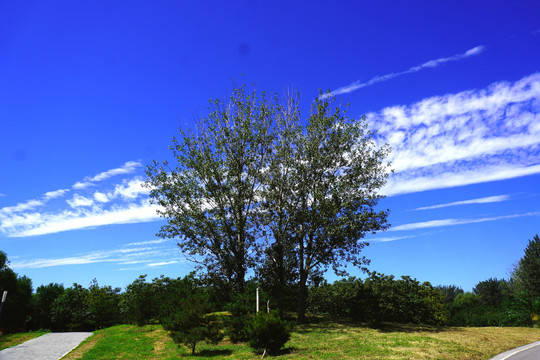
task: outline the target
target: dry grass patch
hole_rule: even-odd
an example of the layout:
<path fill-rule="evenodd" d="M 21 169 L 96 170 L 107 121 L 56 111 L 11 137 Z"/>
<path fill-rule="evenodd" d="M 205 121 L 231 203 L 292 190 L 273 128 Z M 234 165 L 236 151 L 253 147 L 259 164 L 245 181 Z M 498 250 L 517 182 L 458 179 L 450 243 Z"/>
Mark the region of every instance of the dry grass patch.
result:
<path fill-rule="evenodd" d="M 167 332 L 161 328 L 158 328 L 151 332 L 146 335 L 147 336 L 151 338 L 152 338 L 154 346 L 153 349 L 153 353 L 157 356 L 163 355 L 164 351 L 165 351 L 166 345 L 168 339 Z"/>
<path fill-rule="evenodd" d="M 540 340 L 540 329 L 530 328 L 441 328 L 422 326 L 388 324 L 378 329 L 369 328 L 359 324 L 325 321 L 318 323 L 298 326 L 278 358 L 288 359 L 337 359 L 400 360 L 410 359 L 421 360 L 486 360 L 497 354 L 516 347 Z M 177 346 L 160 326 L 154 325 L 139 328 L 134 326 L 122 325 L 99 331 L 62 360 L 137 359 L 167 360 L 180 359 L 259 359 L 260 355 L 255 354 L 246 344 L 231 344 L 226 337 L 217 347 L 202 343 L 197 346 L 196 356 L 191 358 L 189 349 Z"/>
<path fill-rule="evenodd" d="M 77 347 L 68 354 L 63 357 L 62 356 L 62 360 L 75 360 L 82 359 L 83 355 L 91 349 L 104 337 L 104 333 L 98 333 L 86 339 Z"/>

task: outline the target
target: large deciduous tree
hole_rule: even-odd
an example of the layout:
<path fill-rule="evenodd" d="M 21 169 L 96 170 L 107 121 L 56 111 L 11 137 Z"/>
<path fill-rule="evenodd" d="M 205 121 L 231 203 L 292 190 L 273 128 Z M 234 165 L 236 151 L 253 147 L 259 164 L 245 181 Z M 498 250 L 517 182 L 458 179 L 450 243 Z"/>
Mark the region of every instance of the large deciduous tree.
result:
<path fill-rule="evenodd" d="M 147 168 L 147 185 L 151 190 L 150 195 L 154 203 L 160 206 L 159 214 L 167 219 L 167 224 L 162 226 L 158 236 L 165 238 L 178 238 L 178 244 L 184 254 L 207 269 L 209 273 L 224 277 L 240 291 L 244 289 L 246 272 L 254 260 L 252 256 L 257 235 L 262 176 L 267 166 L 270 152 L 272 122 L 276 112 L 280 111 L 278 104 L 255 92 L 247 94 L 243 86 L 234 89 L 229 101 L 211 100 L 210 114 L 198 122 L 196 132 L 180 131 L 181 139 L 173 138 L 172 152 L 177 163 L 174 168 L 166 162 L 160 164 L 156 162 Z"/>
<path fill-rule="evenodd" d="M 265 96 L 247 95 L 243 86 L 234 90 L 229 102 L 213 101 L 211 114 L 200 122 L 195 134 L 181 132 L 182 139 L 173 141 L 172 150 L 178 166 L 172 167 L 166 162 L 148 167 L 146 184 L 151 190 L 151 199 L 160 206 L 159 213 L 168 220 L 159 233 L 160 237 L 179 238 L 179 245 L 183 252 L 206 267 L 209 273 L 220 274 L 242 291 L 247 268 L 257 266 L 258 274 L 276 290 L 280 309 L 283 304 L 283 291 L 286 285 L 296 281 L 298 286 L 298 316 L 302 321 L 305 313 L 307 279 L 331 267 L 339 274 L 345 274 L 344 267 L 348 263 L 363 269 L 369 261 L 359 253 L 368 244 L 362 240 L 366 234 L 386 229 L 388 210 L 375 210 L 381 196 L 377 193 L 388 177 L 388 165 L 385 161 L 389 148 L 385 145 L 379 148 L 375 142 L 375 134 L 368 130 L 364 119 L 357 120 L 346 117 L 344 109 L 334 103 L 331 97 L 319 96 L 312 107 L 307 126 L 301 123 L 297 95 L 288 97 L 284 103 L 274 97 L 270 102 Z"/>
<path fill-rule="evenodd" d="M 294 244 L 294 249 L 298 263 L 299 284 L 298 305 L 298 317 L 301 322 L 304 318 L 305 310 L 307 281 L 314 271 L 331 267 L 339 275 L 345 275 L 344 266 L 351 264 L 364 270 L 369 260 L 359 254 L 367 244 L 363 239 L 366 234 L 386 229 L 388 210 L 377 210 L 376 206 L 382 197 L 377 191 L 386 183 L 389 164 L 384 161 L 390 149 L 386 146 L 378 147 L 374 139 L 375 134 L 368 130 L 364 118 L 357 120 L 346 117 L 345 111 L 339 106 L 335 105 L 332 98 L 319 96 L 312 107 L 308 123 L 302 135 L 299 145 L 296 174 L 298 186 L 296 190 L 299 205 L 295 212 L 296 225 L 295 234 L 290 239 Z"/>

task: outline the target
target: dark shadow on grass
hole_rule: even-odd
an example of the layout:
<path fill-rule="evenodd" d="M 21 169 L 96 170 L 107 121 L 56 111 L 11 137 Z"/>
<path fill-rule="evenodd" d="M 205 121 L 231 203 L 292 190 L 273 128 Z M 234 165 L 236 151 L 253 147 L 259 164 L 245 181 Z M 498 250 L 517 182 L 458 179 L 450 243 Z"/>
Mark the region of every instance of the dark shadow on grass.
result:
<path fill-rule="evenodd" d="M 375 329 L 381 332 L 386 333 L 392 332 L 411 333 L 416 332 L 437 333 L 446 331 L 452 329 L 447 327 L 441 327 L 426 325 L 406 324 L 390 323 L 382 322 L 380 323 L 370 324 L 369 328 Z"/>
<path fill-rule="evenodd" d="M 193 356 L 198 357 L 213 357 L 224 356 L 228 356 L 232 355 L 233 351 L 229 349 L 208 349 L 206 350 L 198 351 L 197 350 Z"/>
<path fill-rule="evenodd" d="M 369 328 L 377 330 L 384 333 L 394 332 L 409 333 L 417 332 L 438 333 L 454 329 L 450 327 L 442 327 L 426 325 L 392 323 L 388 322 L 369 322 L 367 323 L 354 320 L 350 318 L 339 318 L 337 319 L 329 317 L 314 317 L 309 319 L 306 323 L 296 326 L 293 332 L 304 334 L 312 332 L 327 333 L 338 330 L 344 327 L 356 329 L 363 328 Z"/>
<path fill-rule="evenodd" d="M 290 354 L 298 349 L 294 347 L 285 347 L 287 348 L 283 348 L 276 352 L 269 352 L 264 356 L 269 357 L 275 357 L 279 356 L 286 355 Z M 262 351 L 258 352 L 255 353 L 258 355 L 262 355 Z"/>
<path fill-rule="evenodd" d="M 283 355 L 291 354 L 293 351 L 298 350 L 294 347 L 288 347 L 281 349 L 277 354 L 278 356 Z"/>

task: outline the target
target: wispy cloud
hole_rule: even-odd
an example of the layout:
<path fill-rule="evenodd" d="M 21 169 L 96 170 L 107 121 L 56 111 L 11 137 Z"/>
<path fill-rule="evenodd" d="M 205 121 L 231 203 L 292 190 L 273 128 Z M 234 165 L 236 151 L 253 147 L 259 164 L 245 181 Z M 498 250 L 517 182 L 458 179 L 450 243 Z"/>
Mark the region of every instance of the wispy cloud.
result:
<path fill-rule="evenodd" d="M 149 204 L 148 190 L 142 186 L 144 181 L 141 177 L 136 175 L 131 178 L 121 178 L 116 184 L 103 181 L 117 175 L 131 174 L 142 165 L 137 162 L 127 162 L 123 167 L 106 171 L 92 177 L 86 178 L 81 184 L 93 184 L 93 187 L 85 186 L 76 187 L 72 190 L 64 189 L 48 192 L 39 198 L 30 200 L 11 206 L 0 208 L 0 233 L 9 237 L 23 237 L 49 234 L 72 230 L 85 229 L 108 225 L 154 221 L 160 219 L 157 213 L 157 207 Z M 71 190 L 74 194 L 69 198 L 63 199 Z"/>
<path fill-rule="evenodd" d="M 540 216 L 540 212 L 529 212 L 529 213 L 506 215 L 502 216 L 490 217 L 486 217 L 474 219 L 460 219 L 452 218 L 435 220 L 420 222 L 405 224 L 396 226 L 389 229 L 388 231 L 405 231 L 423 229 L 430 228 L 451 226 L 494 221 L 523 217 L 532 216 Z"/>
<path fill-rule="evenodd" d="M 12 219 L 11 223 L 3 224 L 4 230 L 8 229 L 8 237 L 24 237 L 41 235 L 73 230 L 85 229 L 108 225 L 146 222 L 158 220 L 157 207 L 146 202 L 105 210 L 98 208 L 93 208 L 89 210 L 71 211 L 64 211 L 60 213 L 36 213 L 26 214 Z"/>
<path fill-rule="evenodd" d="M 172 260 L 174 261 L 167 261 L 163 262 L 151 263 L 146 266 L 150 267 L 159 267 L 167 265 L 176 264 L 180 262 L 176 260 Z"/>
<path fill-rule="evenodd" d="M 49 200 L 57 198 L 62 197 L 71 190 L 67 189 L 59 189 L 61 190 L 52 191 L 45 193 L 44 196 L 47 200 Z"/>
<path fill-rule="evenodd" d="M 165 246 L 158 239 L 157 242 L 149 241 L 147 246 L 131 246 L 128 244 L 121 248 L 116 249 L 95 251 L 79 254 L 74 256 L 25 260 L 12 261 L 10 266 L 16 270 L 25 269 L 34 269 L 64 266 L 70 266 L 99 263 L 113 263 L 121 266 L 125 265 L 142 264 L 146 267 L 156 267 L 179 263 L 183 260 L 174 259 L 180 256 L 180 252 L 176 252 L 174 248 Z"/>
<path fill-rule="evenodd" d="M 334 90 L 329 94 L 325 94 L 320 97 L 325 98 L 332 95 L 338 95 L 352 92 L 356 90 L 395 78 L 403 75 L 417 72 L 427 68 L 434 68 L 446 63 L 461 60 L 479 54 L 485 50 L 485 46 L 477 46 L 461 54 L 454 55 L 449 57 L 434 59 L 436 60 L 430 60 L 420 65 L 412 67 L 405 71 L 378 76 L 375 77 L 366 82 L 356 81 L 346 86 Z"/>
<path fill-rule="evenodd" d="M 466 91 L 455 94 L 431 97 L 411 105 L 384 108 L 380 112 L 366 114 L 367 119 L 371 126 L 378 131 L 381 142 L 388 142 L 393 149 L 389 159 L 395 171 L 384 190 L 385 195 L 392 195 L 501 180 L 540 173 L 540 74 L 535 73 L 513 83 L 505 82 L 494 83 L 486 89 Z"/>
<path fill-rule="evenodd" d="M 159 244 L 167 242 L 172 240 L 164 239 L 158 239 L 156 240 L 152 240 L 139 242 L 129 243 L 125 245 L 127 246 L 137 246 L 155 244 Z"/>
<path fill-rule="evenodd" d="M 95 185 L 95 182 L 99 182 L 110 178 L 117 175 L 134 173 L 138 168 L 142 166 L 141 162 L 132 161 L 126 162 L 123 166 L 103 172 L 91 177 L 87 177 L 82 181 L 76 183 L 73 186 L 74 189 L 83 189 Z"/>
<path fill-rule="evenodd" d="M 372 239 L 365 239 L 369 242 L 388 242 L 405 239 L 412 238 L 416 236 L 394 236 L 392 237 L 380 237 Z"/>
<path fill-rule="evenodd" d="M 499 202 L 506 201 L 510 199 L 510 195 L 501 195 L 499 196 L 493 196 L 473 199 L 467 200 L 458 201 L 447 203 L 428 206 L 417 208 L 413 210 L 427 210 L 443 208 L 457 206 L 475 204 L 481 204 Z"/>

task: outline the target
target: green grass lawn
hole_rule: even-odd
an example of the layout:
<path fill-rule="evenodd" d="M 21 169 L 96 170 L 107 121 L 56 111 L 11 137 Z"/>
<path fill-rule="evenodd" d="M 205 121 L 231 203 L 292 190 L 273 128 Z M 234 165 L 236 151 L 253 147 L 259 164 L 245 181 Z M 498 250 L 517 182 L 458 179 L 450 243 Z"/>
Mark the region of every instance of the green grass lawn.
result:
<path fill-rule="evenodd" d="M 357 324 L 322 321 L 312 324 L 298 326 L 279 357 L 286 359 L 377 359 L 381 360 L 400 359 L 488 359 L 501 352 L 529 343 L 540 340 L 540 328 L 439 328 L 423 326 L 403 325 L 388 325 L 380 329 L 373 329 Z M 95 335 L 87 339 L 76 349 L 62 360 L 85 359 L 176 359 L 180 358 L 213 359 L 223 358 L 234 359 L 255 359 L 260 357 L 244 344 L 232 344 L 226 339 L 216 346 L 198 343 L 195 356 L 191 358 L 189 349 L 176 346 L 159 325 L 139 327 L 128 325 L 121 325 L 95 332 Z"/>
<path fill-rule="evenodd" d="M 40 331 L 35 332 L 19 333 L 14 334 L 0 335 L 0 350 L 17 345 L 33 338 L 43 335 L 48 332 Z"/>

